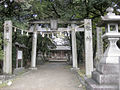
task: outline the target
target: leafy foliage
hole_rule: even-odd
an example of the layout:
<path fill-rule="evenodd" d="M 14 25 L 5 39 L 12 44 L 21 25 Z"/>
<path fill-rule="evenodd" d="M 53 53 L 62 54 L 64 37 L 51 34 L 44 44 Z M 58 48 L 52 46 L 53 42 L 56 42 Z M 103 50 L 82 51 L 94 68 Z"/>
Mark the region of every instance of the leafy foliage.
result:
<path fill-rule="evenodd" d="M 32 20 L 37 20 L 50 19 L 54 18 L 54 19 L 73 20 L 80 20 L 85 18 L 89 18 L 92 19 L 93 25 L 93 33 L 94 49 L 95 51 L 96 43 L 96 38 L 95 33 L 96 35 L 95 29 L 96 25 L 94 24 L 100 20 L 100 16 L 103 16 L 106 12 L 105 13 L 106 8 L 112 5 L 118 4 L 117 7 L 114 7 L 117 9 L 120 3 L 119 4 L 119 0 L 13 0 L 12 2 L 9 0 L 0 0 L 0 32 L 4 33 L 3 32 L 3 24 L 5 20 L 12 20 L 14 26 L 16 26 L 22 29 L 27 29 L 29 28 L 29 24 L 28 22 Z M 28 48 L 29 49 L 25 50 L 25 54 L 28 54 L 24 56 L 26 59 L 30 59 L 31 53 L 30 55 L 31 51 L 32 47 L 31 48 L 32 42 L 32 35 L 28 36 L 30 37 L 22 36 L 20 34 L 20 32 L 15 32 L 17 33 L 13 33 L 13 43 L 18 42 L 22 44 L 25 44 Z M 37 51 L 41 50 L 40 51 L 44 54 L 45 52 L 49 52 L 49 47 L 47 46 L 54 46 L 50 40 L 46 37 L 41 37 L 41 35 L 38 35 L 38 44 Z M 84 34 L 80 33 L 77 33 L 77 40 L 78 56 L 79 54 L 78 59 L 84 59 L 79 57 L 83 57 L 85 55 L 82 55 L 84 51 L 83 48 L 84 44 L 83 40 Z M 0 34 L 0 60 L 3 55 L 2 45 L 2 41 L 1 41 L 3 37 L 2 38 Z M 14 51 L 14 55 L 12 56 L 15 56 L 15 50 Z M 12 46 L 14 47 L 14 45 Z M 12 48 L 14 49 L 16 48 Z M 15 60 L 15 57 L 14 58 Z"/>
<path fill-rule="evenodd" d="M 37 45 L 38 45 L 37 51 L 41 51 L 43 55 L 46 53 L 48 53 L 50 50 L 50 48 L 55 48 L 56 47 L 52 41 L 50 41 L 52 40 L 46 37 L 48 36 L 42 37 L 43 36 L 38 34 L 38 41 Z M 42 47 L 42 48 L 41 49 L 41 47 Z"/>
<path fill-rule="evenodd" d="M 3 55 L 2 44 L 2 35 L 0 33 L 0 60 L 3 60 Z"/>

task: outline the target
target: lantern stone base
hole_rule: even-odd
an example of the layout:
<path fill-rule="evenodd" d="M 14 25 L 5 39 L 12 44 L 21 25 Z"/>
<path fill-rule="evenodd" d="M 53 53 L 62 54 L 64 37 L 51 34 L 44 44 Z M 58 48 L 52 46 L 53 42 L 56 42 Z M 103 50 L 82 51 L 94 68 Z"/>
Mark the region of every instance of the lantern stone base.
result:
<path fill-rule="evenodd" d="M 86 79 L 86 83 L 87 85 L 86 90 L 118 90 L 119 76 L 119 65 L 117 64 L 99 64 L 95 72 L 94 70 L 92 73 L 92 78 Z"/>

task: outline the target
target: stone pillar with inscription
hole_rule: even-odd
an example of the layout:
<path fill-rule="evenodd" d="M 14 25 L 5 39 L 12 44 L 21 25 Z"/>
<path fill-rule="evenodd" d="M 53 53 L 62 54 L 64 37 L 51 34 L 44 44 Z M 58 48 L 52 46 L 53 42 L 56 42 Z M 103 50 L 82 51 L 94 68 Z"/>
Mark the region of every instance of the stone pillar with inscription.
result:
<path fill-rule="evenodd" d="M 86 75 L 87 76 L 91 76 L 91 74 L 93 70 L 93 48 L 92 35 L 92 26 L 91 19 L 85 19 L 84 21 L 84 25 L 85 33 L 84 31 L 85 37 L 84 35 L 85 39 L 85 63 L 86 73 L 85 71 Z"/>
<path fill-rule="evenodd" d="M 3 73 L 6 74 L 12 74 L 12 22 L 10 21 L 5 21 L 4 26 L 4 42 L 5 40 L 4 45 L 4 54 L 3 67 Z"/>
<path fill-rule="evenodd" d="M 31 60 L 31 69 L 37 69 L 36 66 L 36 55 L 37 43 L 37 34 L 36 25 L 34 25 L 33 37 L 32 46 L 32 53 L 31 57 L 32 55 Z"/>
<path fill-rule="evenodd" d="M 103 46 L 102 33 L 102 27 L 97 27 L 97 54 L 99 61 L 102 57 L 103 53 Z"/>
<path fill-rule="evenodd" d="M 96 61 L 96 67 L 103 55 L 103 46 L 102 33 L 102 27 L 98 27 L 96 28 L 97 32 L 97 49 L 96 56 L 95 61 L 96 59 L 95 63 Z"/>
<path fill-rule="evenodd" d="M 77 52 L 76 39 L 76 35 L 75 28 L 75 24 L 70 25 L 72 26 L 72 59 L 73 63 L 72 61 L 73 65 L 73 69 L 77 69 L 78 68 L 77 57 Z"/>

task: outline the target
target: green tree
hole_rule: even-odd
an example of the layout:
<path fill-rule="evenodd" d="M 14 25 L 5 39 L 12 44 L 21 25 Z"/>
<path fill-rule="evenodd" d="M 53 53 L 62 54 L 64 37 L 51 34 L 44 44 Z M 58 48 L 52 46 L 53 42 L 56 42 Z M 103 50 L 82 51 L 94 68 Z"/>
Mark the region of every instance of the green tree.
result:
<path fill-rule="evenodd" d="M 100 16 L 103 16 L 106 12 L 106 8 L 112 5 L 118 4 L 119 6 L 119 0 L 12 0 L 14 1 L 8 0 L 0 0 L 0 13 L 1 11 L 0 18 L 0 30 L 3 34 L 3 24 L 5 20 L 12 20 L 14 26 L 16 26 L 23 29 L 28 29 L 29 24 L 27 22 L 35 20 L 42 20 L 54 18 L 56 19 L 69 20 L 83 20 L 84 18 L 88 18 L 92 19 L 93 25 L 93 32 L 94 50 L 97 50 L 95 49 L 96 45 L 96 38 L 95 33 L 96 35 L 95 29 L 96 25 L 95 24 L 100 20 Z M 32 38 L 31 35 L 28 37 L 21 36 L 20 34 L 14 33 L 13 34 L 13 42 L 15 42 L 17 41 L 23 44 L 24 43 L 28 48 L 27 52 L 28 52 L 26 56 L 30 56 L 32 42 Z M 43 53 L 48 51 L 47 47 L 52 44 L 49 39 L 45 37 L 44 38 L 40 37 L 42 38 L 38 40 L 38 45 L 40 45 L 41 46 L 37 48 L 37 50 L 41 50 Z M 84 46 L 83 43 L 82 39 L 84 36 L 83 34 L 79 33 L 77 35 L 77 46 L 79 55 L 78 59 L 82 56 L 79 56 L 82 55 L 81 50 L 84 52 L 82 49 L 81 45 Z M 34 17 L 34 15 L 37 15 L 37 17 Z M 1 43 L 0 46 L 1 48 Z M 14 54 L 13 56 L 15 56 Z M 2 48 L 1 49 L 2 51 Z"/>
<path fill-rule="evenodd" d="M 2 42 L 2 34 L 0 32 L 0 60 L 3 60 L 3 52 L 2 45 L 3 47 Z"/>
<path fill-rule="evenodd" d="M 43 57 L 42 57 L 44 61 L 46 58 L 47 57 L 45 57 L 48 53 L 49 55 L 50 49 L 57 47 L 55 45 L 50 38 L 46 37 L 48 36 L 46 34 L 45 37 L 41 37 L 43 36 L 38 34 L 38 40 L 37 47 L 38 45 L 37 50 L 37 54 L 38 56 L 38 52 L 42 52 L 41 53 Z"/>

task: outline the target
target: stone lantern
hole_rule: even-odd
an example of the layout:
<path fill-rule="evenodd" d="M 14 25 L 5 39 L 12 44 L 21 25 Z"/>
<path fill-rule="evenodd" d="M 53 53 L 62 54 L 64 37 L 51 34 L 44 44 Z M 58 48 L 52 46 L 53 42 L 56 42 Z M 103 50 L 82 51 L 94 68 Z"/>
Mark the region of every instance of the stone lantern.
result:
<path fill-rule="evenodd" d="M 106 31 L 104 35 L 103 36 L 102 35 L 103 39 L 108 39 L 109 43 L 107 48 L 104 53 L 104 54 L 101 59 L 95 71 L 92 72 L 92 78 L 86 79 L 87 86 L 87 90 L 118 90 L 119 78 L 119 64 L 120 50 L 117 46 L 117 44 L 116 44 L 120 37 L 120 33 L 118 31 L 118 25 L 120 22 L 120 15 L 115 15 L 115 13 L 113 13 L 113 9 L 114 8 L 110 7 L 106 10 L 108 12 L 106 16 L 102 16 L 102 20 L 99 24 L 99 25 L 97 26 L 102 27 L 104 26 Z"/>
<path fill-rule="evenodd" d="M 105 26 L 106 31 L 104 35 L 103 34 L 103 39 L 106 38 L 108 38 L 109 42 L 109 45 L 105 52 L 103 58 L 99 61 L 102 63 L 111 63 L 118 64 L 119 63 L 120 51 L 120 50 L 117 46 L 117 44 L 116 44 L 120 37 L 120 33 L 118 31 L 118 24 L 120 21 L 120 16 L 119 15 L 115 15 L 115 13 L 113 13 L 113 8 L 109 7 L 106 11 L 108 12 L 106 16 L 102 17 L 102 21 L 101 26 Z"/>

